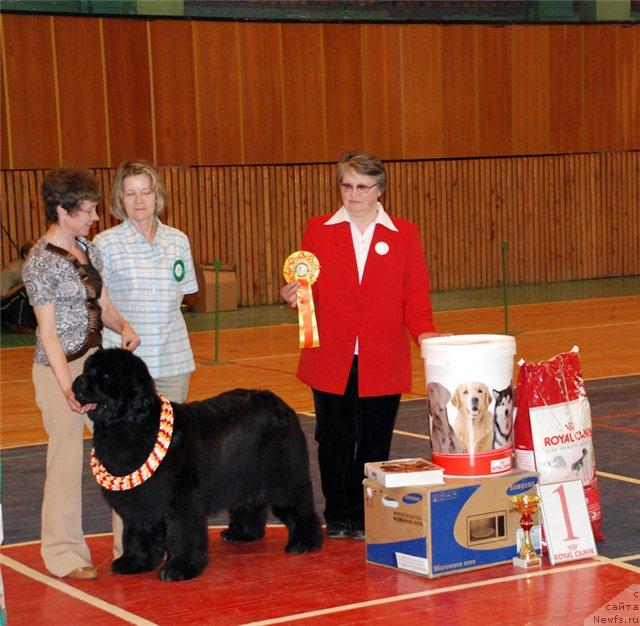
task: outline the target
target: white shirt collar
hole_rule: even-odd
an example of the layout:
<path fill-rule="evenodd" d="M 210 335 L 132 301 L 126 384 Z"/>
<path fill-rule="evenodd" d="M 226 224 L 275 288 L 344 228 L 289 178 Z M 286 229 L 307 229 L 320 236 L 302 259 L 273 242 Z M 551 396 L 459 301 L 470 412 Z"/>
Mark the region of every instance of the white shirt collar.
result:
<path fill-rule="evenodd" d="M 381 203 L 378 202 L 376 207 L 377 211 L 376 220 L 372 223 L 382 225 L 390 230 L 398 232 L 398 230 L 387 213 L 385 211 Z M 327 220 L 323 225 L 333 225 L 344 222 L 352 222 L 351 216 L 346 208 L 343 206 Z"/>

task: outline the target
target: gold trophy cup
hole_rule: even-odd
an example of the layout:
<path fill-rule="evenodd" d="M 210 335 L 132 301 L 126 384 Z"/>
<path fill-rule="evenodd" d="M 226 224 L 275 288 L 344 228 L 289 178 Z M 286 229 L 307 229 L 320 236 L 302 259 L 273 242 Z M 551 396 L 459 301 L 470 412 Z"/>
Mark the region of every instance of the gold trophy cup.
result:
<path fill-rule="evenodd" d="M 536 495 L 525 494 L 510 497 L 514 507 L 521 513 L 520 525 L 523 531 L 523 538 L 521 547 L 517 556 L 513 558 L 513 564 L 518 567 L 525 568 L 539 567 L 541 564 L 541 559 L 536 552 L 531 541 L 530 531 L 534 524 L 533 515 L 535 515 L 540 503 L 540 497 Z"/>

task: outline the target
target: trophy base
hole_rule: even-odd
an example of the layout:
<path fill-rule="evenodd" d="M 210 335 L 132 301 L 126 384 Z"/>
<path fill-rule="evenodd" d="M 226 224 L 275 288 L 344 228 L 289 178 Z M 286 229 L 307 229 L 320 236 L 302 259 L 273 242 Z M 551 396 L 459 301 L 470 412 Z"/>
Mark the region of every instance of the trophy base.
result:
<path fill-rule="evenodd" d="M 542 562 L 541 558 L 538 557 L 530 559 L 523 559 L 519 557 L 513 557 L 512 561 L 514 566 L 517 567 L 527 569 L 533 568 L 541 566 Z"/>

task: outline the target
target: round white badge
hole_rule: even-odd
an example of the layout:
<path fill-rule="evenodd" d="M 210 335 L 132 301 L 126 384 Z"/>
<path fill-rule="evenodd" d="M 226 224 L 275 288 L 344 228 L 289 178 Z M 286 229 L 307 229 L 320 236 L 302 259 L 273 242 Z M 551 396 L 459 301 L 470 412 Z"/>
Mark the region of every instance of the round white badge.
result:
<path fill-rule="evenodd" d="M 381 241 L 376 243 L 375 248 L 376 253 L 380 255 L 386 255 L 389 251 L 389 245 L 385 242 Z"/>

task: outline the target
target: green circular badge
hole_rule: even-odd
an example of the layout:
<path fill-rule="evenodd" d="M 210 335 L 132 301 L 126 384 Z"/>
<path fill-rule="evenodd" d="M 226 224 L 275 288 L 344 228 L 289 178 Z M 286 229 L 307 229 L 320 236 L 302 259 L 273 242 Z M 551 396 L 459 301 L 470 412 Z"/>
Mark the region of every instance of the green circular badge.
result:
<path fill-rule="evenodd" d="M 185 265 L 182 259 L 177 259 L 173 265 L 173 274 L 174 278 L 177 282 L 181 282 L 184 278 L 185 274 Z"/>

